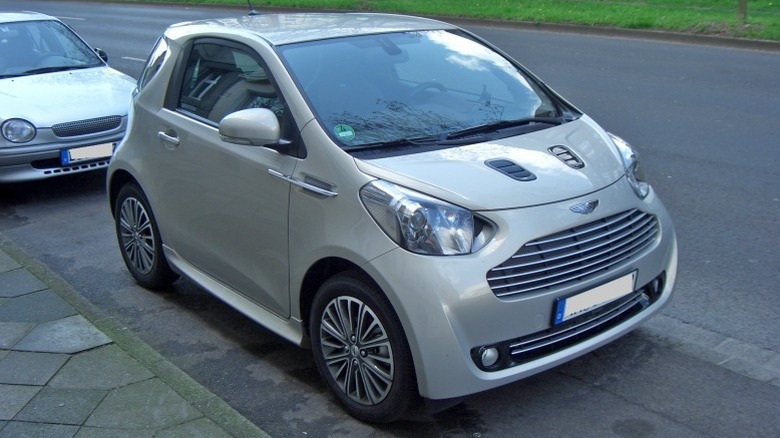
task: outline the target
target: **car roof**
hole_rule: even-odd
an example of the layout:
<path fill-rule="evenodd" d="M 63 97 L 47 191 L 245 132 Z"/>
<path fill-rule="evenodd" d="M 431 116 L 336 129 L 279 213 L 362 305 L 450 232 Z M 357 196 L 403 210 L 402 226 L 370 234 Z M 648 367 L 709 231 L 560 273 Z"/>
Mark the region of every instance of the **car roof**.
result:
<path fill-rule="evenodd" d="M 23 11 L 19 12 L 0 12 L 0 23 L 20 22 L 27 21 L 57 20 L 56 18 L 51 16 L 35 12 L 27 11 Z"/>
<path fill-rule="evenodd" d="M 210 32 L 218 31 L 228 33 L 249 33 L 259 36 L 273 45 L 278 45 L 348 36 L 410 31 L 453 29 L 458 27 L 442 22 L 425 18 L 390 14 L 368 13 L 290 13 L 288 14 L 272 14 L 248 15 L 236 18 L 211 19 L 175 24 L 167 30 L 166 35 L 174 39 L 182 38 L 188 35 L 206 35 Z"/>

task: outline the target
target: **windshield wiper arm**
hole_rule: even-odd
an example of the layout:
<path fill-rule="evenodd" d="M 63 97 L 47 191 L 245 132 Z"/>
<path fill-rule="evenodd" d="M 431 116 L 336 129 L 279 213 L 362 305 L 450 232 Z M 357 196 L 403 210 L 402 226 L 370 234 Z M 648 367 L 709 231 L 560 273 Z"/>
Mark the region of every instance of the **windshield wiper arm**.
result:
<path fill-rule="evenodd" d="M 441 141 L 441 136 L 420 136 L 422 137 L 402 138 L 386 141 L 380 141 L 345 147 L 346 149 L 351 151 L 376 148 L 413 146 L 427 146 L 433 144 L 437 144 L 440 139 Z"/>
<path fill-rule="evenodd" d="M 65 71 L 72 70 L 82 69 L 92 67 L 90 66 L 79 65 L 81 66 L 54 66 L 44 67 L 28 70 L 22 73 L 22 75 L 29 75 L 45 73 Z"/>
<path fill-rule="evenodd" d="M 444 135 L 433 135 L 410 138 L 402 138 L 393 140 L 368 143 L 345 148 L 350 151 L 356 151 L 368 149 L 393 148 L 400 148 L 435 147 L 458 146 L 478 142 L 473 138 L 464 138 L 454 139 Z"/>
<path fill-rule="evenodd" d="M 525 127 L 528 132 L 543 129 L 548 125 L 560 125 L 565 121 L 561 119 L 553 117 L 531 117 L 522 119 L 510 120 L 502 120 L 486 124 L 451 132 L 444 137 L 445 140 L 452 140 L 479 134 L 485 134 L 511 128 Z"/>

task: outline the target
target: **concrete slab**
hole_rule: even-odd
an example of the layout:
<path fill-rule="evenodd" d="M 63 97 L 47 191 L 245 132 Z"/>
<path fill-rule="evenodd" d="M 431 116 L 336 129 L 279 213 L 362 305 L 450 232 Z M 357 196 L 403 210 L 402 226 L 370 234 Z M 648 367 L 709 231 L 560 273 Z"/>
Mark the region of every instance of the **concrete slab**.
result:
<path fill-rule="evenodd" d="M 40 388 L 36 386 L 16 385 L 10 385 L 0 384 L 0 420 L 10 420 L 39 392 Z"/>
<path fill-rule="evenodd" d="M 78 426 L 51 424 L 19 422 L 11 421 L 0 432 L 0 438 L 73 438 L 79 429 Z"/>
<path fill-rule="evenodd" d="M 4 252 L 0 251 L 0 272 L 5 272 L 14 270 L 20 267 L 19 263 Z"/>
<path fill-rule="evenodd" d="M 155 438 L 232 438 L 230 435 L 208 418 L 200 418 L 195 420 L 182 424 L 173 427 L 159 432 L 155 434 Z"/>
<path fill-rule="evenodd" d="M 41 324 L 36 327 L 15 346 L 15 350 L 56 353 L 67 353 L 71 354 L 88 350 L 111 343 L 110 339 L 81 315 L 76 315 Z"/>
<path fill-rule="evenodd" d="M 127 430 L 106 428 L 82 427 L 77 433 L 74 438 L 150 438 L 154 437 L 154 431 Z"/>
<path fill-rule="evenodd" d="M 114 343 L 103 347 L 77 354 L 70 359 L 49 382 L 50 386 L 60 388 L 75 388 L 111 390 L 155 377 L 148 369 L 142 366 Z"/>
<path fill-rule="evenodd" d="M 163 429 L 187 422 L 203 415 L 158 378 L 154 378 L 111 391 L 105 399 L 98 406 L 86 421 L 85 426 L 141 430 Z"/>
<path fill-rule="evenodd" d="M 0 297 L 11 298 L 46 289 L 46 285 L 33 275 L 27 269 L 17 269 L 0 273 Z"/>
<path fill-rule="evenodd" d="M 49 381 L 68 359 L 68 355 L 60 354 L 25 352 L 10 351 L 0 362 L 0 384 L 33 385 L 44 385 Z"/>
<path fill-rule="evenodd" d="M 10 349 L 15 345 L 37 325 L 35 323 L 15 322 L 0 322 L 0 349 Z"/>
<path fill-rule="evenodd" d="M 45 387 L 14 417 L 15 421 L 77 425 L 81 425 L 105 397 L 109 391 L 78 389 L 66 389 Z"/>
<path fill-rule="evenodd" d="M 0 308 L 0 321 L 11 322 L 32 322 L 39 323 L 51 321 L 78 314 L 72 307 L 56 294 L 49 290 L 44 290 L 17 297 L 11 299 Z"/>

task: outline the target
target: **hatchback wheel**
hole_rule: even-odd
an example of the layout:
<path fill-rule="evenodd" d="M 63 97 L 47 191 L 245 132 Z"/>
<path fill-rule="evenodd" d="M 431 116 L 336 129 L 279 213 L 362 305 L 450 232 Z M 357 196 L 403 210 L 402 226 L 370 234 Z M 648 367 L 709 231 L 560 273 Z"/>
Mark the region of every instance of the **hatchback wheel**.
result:
<path fill-rule="evenodd" d="M 146 288 L 157 289 L 170 285 L 177 277 L 168 265 L 163 253 L 162 244 L 157 226 L 148 202 L 140 187 L 133 183 L 124 185 L 120 190 L 115 205 L 115 228 L 122 256 L 128 269 L 137 282 Z"/>
<path fill-rule="evenodd" d="M 397 317 L 386 298 L 377 287 L 357 273 L 339 274 L 325 282 L 316 295 L 310 320 L 310 330 L 315 361 L 319 371 L 331 389 L 350 414 L 360 419 L 375 422 L 389 422 L 401 418 L 418 399 L 414 370 L 408 345 Z"/>

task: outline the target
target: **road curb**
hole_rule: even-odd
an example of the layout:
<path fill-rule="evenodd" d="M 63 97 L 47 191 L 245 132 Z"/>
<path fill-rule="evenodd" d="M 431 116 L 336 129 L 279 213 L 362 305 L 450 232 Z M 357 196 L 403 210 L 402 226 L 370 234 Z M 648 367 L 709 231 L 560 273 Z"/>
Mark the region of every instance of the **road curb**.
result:
<path fill-rule="evenodd" d="M 666 315 L 656 315 L 635 332 L 640 336 L 674 350 L 737 373 L 746 377 L 780 387 L 780 353 L 752 345 L 731 337 L 696 326 Z"/>
<path fill-rule="evenodd" d="M 452 23 L 461 26 L 472 26 L 491 27 L 520 30 L 555 32 L 621 38 L 654 40 L 664 42 L 688 44 L 706 45 L 739 49 L 775 52 L 780 52 L 780 41 L 740 38 L 657 30 L 633 29 L 573 24 L 518 21 L 495 19 L 484 19 L 450 16 L 410 14 L 440 21 Z M 261 6 L 254 9 L 259 13 L 332 12 L 367 12 L 384 13 L 377 11 L 369 11 L 326 9 L 271 7 Z M 218 7 L 224 9 L 234 9 L 245 13 L 249 12 L 248 6 L 186 3 L 186 7 L 191 8 L 199 7 L 204 8 Z M 183 4 L 163 1 L 154 3 L 172 6 Z M 97 2 L 106 2 L 103 0 L 87 0 Z"/>
<path fill-rule="evenodd" d="M 775 52 L 780 52 L 780 41 L 751 39 L 657 30 L 635 29 L 560 23 L 551 23 L 472 18 L 452 16 L 428 15 L 417 15 L 422 17 L 455 24 L 461 26 L 491 27 L 508 29 L 565 33 L 620 38 L 653 40 L 663 42 L 687 44 L 706 45 L 739 49 Z M 272 13 L 307 12 L 378 12 L 374 11 L 322 10 L 303 8 L 261 7 L 258 12 L 266 11 Z M 188 7 L 205 7 L 216 6 L 248 12 L 247 7 L 236 5 L 220 5 L 188 4 Z M 175 5 L 178 3 L 164 3 L 170 5 Z"/>
<path fill-rule="evenodd" d="M 235 438 L 265 438 L 271 436 L 236 411 L 225 402 L 166 359 L 132 332 L 112 318 L 104 314 L 100 309 L 78 293 L 72 286 L 41 262 L 29 256 L 20 248 L 15 245 L 4 235 L 0 232 L 0 252 L 4 252 L 22 268 L 26 269 L 113 341 L 119 347 L 151 372 L 193 406 Z"/>
<path fill-rule="evenodd" d="M 552 23 L 523 22 L 503 20 L 485 20 L 436 16 L 431 18 L 464 26 L 473 26 L 492 27 L 508 29 L 565 33 L 620 38 L 653 40 L 663 42 L 704 45 L 750 50 L 780 52 L 780 41 L 746 39 L 711 35 L 693 34 L 654 30 L 628 29 L 607 27 Z"/>

